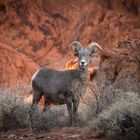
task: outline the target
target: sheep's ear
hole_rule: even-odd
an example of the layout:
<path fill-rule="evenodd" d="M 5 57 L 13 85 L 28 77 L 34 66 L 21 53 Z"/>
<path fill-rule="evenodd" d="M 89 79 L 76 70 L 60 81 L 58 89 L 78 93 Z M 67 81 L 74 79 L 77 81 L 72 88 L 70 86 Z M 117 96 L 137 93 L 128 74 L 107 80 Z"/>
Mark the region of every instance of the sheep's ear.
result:
<path fill-rule="evenodd" d="M 78 41 L 74 41 L 68 46 L 71 47 L 73 49 L 75 56 L 78 56 L 79 51 L 82 47 L 81 43 Z"/>
<path fill-rule="evenodd" d="M 101 52 L 102 49 L 99 44 L 95 42 L 91 42 L 90 45 L 89 43 L 87 47 L 90 53 L 89 54 L 90 56 L 96 52 L 98 48 Z"/>

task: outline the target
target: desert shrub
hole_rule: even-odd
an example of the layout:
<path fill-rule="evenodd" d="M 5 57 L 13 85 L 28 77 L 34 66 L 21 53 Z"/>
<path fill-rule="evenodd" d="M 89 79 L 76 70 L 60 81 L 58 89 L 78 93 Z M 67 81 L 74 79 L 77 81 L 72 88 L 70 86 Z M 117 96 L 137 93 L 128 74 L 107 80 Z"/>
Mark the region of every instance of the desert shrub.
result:
<path fill-rule="evenodd" d="M 28 90 L 28 86 L 26 85 L 17 85 L 15 86 L 5 90 L 1 90 L 0 95 L 0 120 L 3 120 L 0 122 L 2 122 L 0 126 L 1 130 L 5 130 L 13 128 L 22 126 L 22 127 L 28 124 L 28 120 L 26 118 L 26 113 L 28 109 L 28 106 L 25 105 L 23 101 L 25 94 Z"/>
<path fill-rule="evenodd" d="M 33 126 L 36 129 L 51 129 L 56 127 L 60 127 L 67 126 L 68 122 L 68 115 L 66 111 L 66 107 L 63 105 L 61 106 L 57 106 L 59 107 L 52 108 L 48 110 L 42 114 L 42 110 L 40 108 L 36 108 L 32 116 Z"/>
<path fill-rule="evenodd" d="M 125 93 L 128 92 L 132 92 L 139 93 L 140 89 L 140 83 L 136 81 L 132 78 L 130 77 L 126 77 L 128 78 L 124 78 L 117 80 L 119 81 L 115 81 L 113 84 L 109 84 L 105 85 L 107 84 L 103 85 L 101 82 L 101 87 L 99 83 L 98 87 L 99 87 L 98 97 L 99 107 L 98 106 L 99 110 L 98 112 L 102 112 L 105 108 L 106 109 L 116 102 L 118 100 L 124 96 L 126 96 Z"/>
<path fill-rule="evenodd" d="M 130 137 L 130 135 L 136 138 L 140 138 L 140 98 L 138 94 L 133 92 L 125 92 L 127 93 L 122 93 L 123 95 L 121 98 L 114 103 L 107 109 L 103 110 L 97 117 L 98 118 L 94 118 L 91 125 L 89 126 L 93 129 L 91 130 L 96 129 L 100 131 L 106 135 L 113 136 L 122 136 L 122 135 L 126 138 Z"/>

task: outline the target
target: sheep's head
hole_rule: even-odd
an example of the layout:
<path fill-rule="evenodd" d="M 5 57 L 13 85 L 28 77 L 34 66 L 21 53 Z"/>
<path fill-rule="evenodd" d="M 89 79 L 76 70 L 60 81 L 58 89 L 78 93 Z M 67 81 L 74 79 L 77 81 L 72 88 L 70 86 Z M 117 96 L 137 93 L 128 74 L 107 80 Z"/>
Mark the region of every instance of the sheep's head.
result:
<path fill-rule="evenodd" d="M 91 55 L 95 53 L 97 49 L 102 50 L 102 49 L 98 43 L 94 42 L 89 43 L 87 46 L 88 47 L 83 47 L 79 41 L 75 41 L 71 43 L 70 46 L 73 50 L 76 57 L 77 56 L 79 60 L 79 67 L 82 69 L 86 69 L 84 68 L 88 67 L 89 62 L 90 58 Z"/>

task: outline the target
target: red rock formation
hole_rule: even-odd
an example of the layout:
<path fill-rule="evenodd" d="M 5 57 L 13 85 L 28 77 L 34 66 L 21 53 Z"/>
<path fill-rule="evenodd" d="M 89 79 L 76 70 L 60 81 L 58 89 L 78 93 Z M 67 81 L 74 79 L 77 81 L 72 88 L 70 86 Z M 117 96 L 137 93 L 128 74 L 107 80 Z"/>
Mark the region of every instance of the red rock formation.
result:
<path fill-rule="evenodd" d="M 42 66 L 46 66 L 58 69 L 64 69 L 66 63 L 69 58 L 73 58 L 73 56 L 70 49 L 67 47 L 71 41 L 75 40 L 79 40 L 85 45 L 91 41 L 96 41 L 104 48 L 112 49 L 117 47 L 119 42 L 121 42 L 127 38 L 134 39 L 140 39 L 140 8 L 140 0 L 116 0 L 118 1 L 110 0 L 101 0 L 97 1 L 91 0 L 63 0 L 59 1 L 41 0 L 36 1 L 34 0 L 10 0 L 12 1 L 4 0 L 0 0 L 0 75 L 1 79 L 0 80 L 1 84 L 8 83 L 10 82 L 6 81 L 4 77 L 6 76 L 8 80 L 12 74 L 12 83 L 15 83 L 15 81 L 22 81 L 29 82 L 32 74 L 38 67 Z M 127 63 L 123 62 L 125 63 L 123 70 L 121 72 L 119 77 L 121 77 L 122 73 L 126 73 L 127 67 Z M 99 60 L 99 56 L 94 62 L 94 66 L 98 66 Z M 125 52 L 131 54 L 127 48 L 126 48 Z M 137 57 L 136 51 L 132 53 L 134 53 L 134 57 Z M 137 65 L 133 65 L 133 67 L 137 67 Z M 122 48 L 118 48 L 119 51 Z"/>
<path fill-rule="evenodd" d="M 0 80 L 1 86 L 11 86 L 11 85 L 19 83 L 21 81 L 30 82 L 30 77 L 33 72 L 39 68 L 39 67 L 34 61 L 23 54 L 10 47 L 9 46 L 2 43 L 0 43 L 0 74 L 1 78 Z"/>

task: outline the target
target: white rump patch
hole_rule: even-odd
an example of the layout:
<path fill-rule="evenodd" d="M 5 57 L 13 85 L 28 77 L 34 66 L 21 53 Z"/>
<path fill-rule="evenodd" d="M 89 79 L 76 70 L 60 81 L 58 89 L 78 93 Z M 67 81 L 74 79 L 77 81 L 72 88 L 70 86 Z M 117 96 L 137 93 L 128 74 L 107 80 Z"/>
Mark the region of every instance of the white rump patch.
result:
<path fill-rule="evenodd" d="M 39 70 L 35 72 L 32 77 L 31 80 L 32 82 L 34 80 L 40 70 Z"/>

